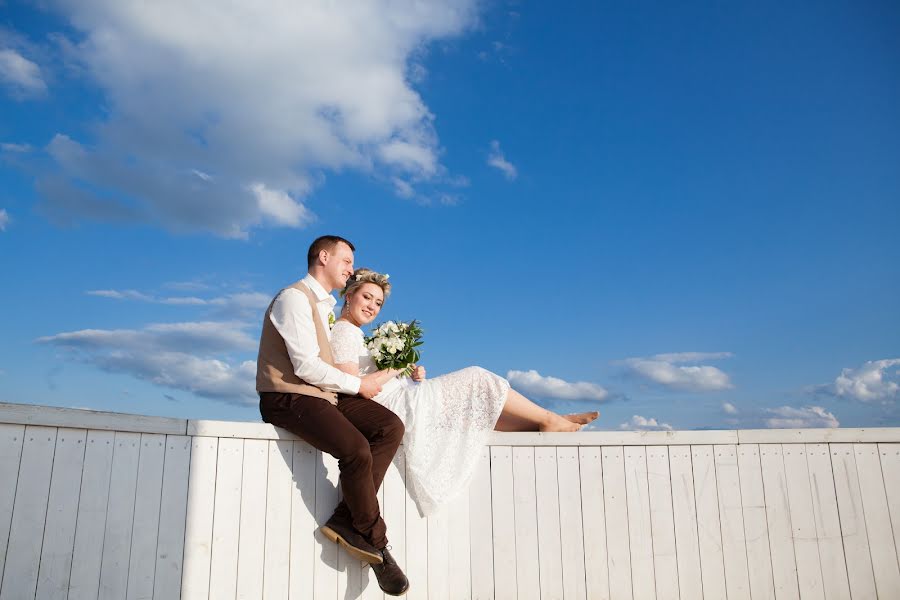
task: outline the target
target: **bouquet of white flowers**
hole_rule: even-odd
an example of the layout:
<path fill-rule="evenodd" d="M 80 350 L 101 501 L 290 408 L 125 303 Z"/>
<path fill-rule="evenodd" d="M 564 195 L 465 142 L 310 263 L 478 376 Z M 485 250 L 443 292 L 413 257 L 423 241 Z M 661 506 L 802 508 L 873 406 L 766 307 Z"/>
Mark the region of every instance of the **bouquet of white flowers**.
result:
<path fill-rule="evenodd" d="M 414 320 L 408 323 L 388 321 L 376 327 L 373 331 L 371 336 L 365 338 L 366 346 L 379 369 L 403 369 L 402 375 L 409 376 L 412 372 L 412 366 L 418 362 L 420 357 L 417 347 L 421 345 L 422 331 L 418 321 Z"/>

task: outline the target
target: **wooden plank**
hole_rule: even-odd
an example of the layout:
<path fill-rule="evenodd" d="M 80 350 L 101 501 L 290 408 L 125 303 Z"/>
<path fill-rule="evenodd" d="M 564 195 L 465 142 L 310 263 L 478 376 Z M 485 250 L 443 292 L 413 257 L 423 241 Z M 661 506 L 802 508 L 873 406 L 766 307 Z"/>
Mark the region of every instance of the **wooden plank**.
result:
<path fill-rule="evenodd" d="M 770 551 L 765 499 L 760 461 L 759 446 L 755 444 L 738 445 L 738 467 L 740 483 L 740 491 L 743 508 L 743 519 L 747 553 L 747 561 L 751 597 L 755 600 L 764 599 L 775 599 L 775 594 L 771 555 Z"/>
<path fill-rule="evenodd" d="M 315 516 L 317 524 L 322 525 L 331 517 L 338 502 L 338 491 L 339 471 L 337 459 L 328 454 L 317 451 L 316 457 L 317 461 Z M 317 530 L 315 537 L 318 546 L 316 554 L 320 558 L 314 562 L 314 598 L 328 599 L 337 598 L 338 584 L 338 546 L 326 538 Z"/>
<path fill-rule="evenodd" d="M 36 595 L 38 599 L 65 599 L 68 593 L 69 582 L 74 548 L 75 531 L 87 433 L 85 429 L 59 428 L 57 432 L 56 446 L 51 479 L 46 522 L 42 547 Z"/>
<path fill-rule="evenodd" d="M 635 599 L 655 599 L 655 582 L 649 497 L 647 477 L 646 451 L 644 447 L 625 447 L 624 452 L 625 484 L 628 518 L 629 541 L 631 553 L 632 582 Z"/>
<path fill-rule="evenodd" d="M 487 443 L 491 446 L 551 446 L 555 447 L 574 446 L 636 446 L 659 445 L 716 444 L 738 444 L 738 432 L 734 430 L 670 431 L 620 431 L 583 431 L 575 435 L 563 432 L 493 432 L 489 435 Z"/>
<path fill-rule="evenodd" d="M 628 524 L 628 510 L 626 490 L 624 447 L 603 447 L 602 452 L 604 502 L 607 527 L 607 538 L 609 585 L 611 598 L 633 598 L 631 557 Z M 544 494 L 539 494 L 539 498 Z"/>
<path fill-rule="evenodd" d="M 892 526 L 895 548 L 900 554 L 900 444 L 879 444 L 878 446 L 885 489 Z"/>
<path fill-rule="evenodd" d="M 128 575 L 127 598 L 141 599 L 152 598 L 153 594 L 161 499 L 163 471 L 166 450 L 165 441 L 166 436 L 159 434 L 141 434 L 140 451 L 135 498 L 130 562 Z"/>
<path fill-rule="evenodd" d="M 35 596 L 50 484 L 57 430 L 51 427 L 28 426 L 25 430 L 17 487 L 12 516 L 6 561 L 0 593 L 0 600 L 19 600 Z"/>
<path fill-rule="evenodd" d="M 136 488 L 139 461 L 141 433 L 116 432 L 115 437 L 112 470 L 109 489 L 108 509 L 101 562 L 100 584 L 99 599 L 119 600 L 126 597 L 133 525 Z"/>
<path fill-rule="evenodd" d="M 362 600 L 385 600 L 386 596 L 380 589 L 374 572 L 369 564 L 360 561 L 361 568 L 360 581 L 362 589 L 358 597 Z M 378 492 L 378 499 L 382 517 L 387 524 L 387 518 L 385 498 L 385 493 L 386 477 Z M 393 546 L 390 543 L 392 556 L 396 557 Z M 400 565 L 402 570 L 405 566 L 405 558 L 404 563 Z M 389 526 L 389 533 L 393 534 Z"/>
<path fill-rule="evenodd" d="M 7 552 L 14 503 L 18 479 L 25 427 L 21 425 L 5 424 L 0 423 L 0 480 L 6 484 L 0 487 L 0 589 L 2 589 L 2 581 Z"/>
<path fill-rule="evenodd" d="M 568 599 L 573 598 L 586 598 L 584 535 L 583 529 L 578 451 L 577 447 L 558 447 L 557 452 L 561 536 L 562 550 L 563 582 L 564 597 Z"/>
<path fill-rule="evenodd" d="M 237 574 L 239 555 L 241 500 L 244 460 L 244 440 L 224 438 L 218 441 L 218 450 L 216 458 L 215 477 L 215 495 L 212 525 L 212 541 L 209 566 L 209 595 L 210 599 L 221 598 L 235 598 L 237 593 Z"/>
<path fill-rule="evenodd" d="M 512 454 L 515 518 L 515 537 L 517 580 L 519 591 L 518 600 L 539 599 L 541 595 L 537 508 L 535 477 L 535 449 L 528 447 L 513 447 Z"/>
<path fill-rule="evenodd" d="M 726 588 L 723 552 L 713 446 L 701 445 L 691 447 L 692 457 L 693 479 L 697 517 L 697 525 L 701 570 L 704 598 L 726 598 Z"/>
<path fill-rule="evenodd" d="M 187 434 L 194 436 L 206 436 L 223 438 L 281 440 L 300 441 L 299 437 L 288 431 L 267 423 L 255 422 L 243 422 L 208 420 L 188 420 L 186 426 Z"/>
<path fill-rule="evenodd" d="M 12 403 L 0 403 L 0 423 L 12 423 L 17 424 L 102 430 L 172 434 L 184 434 L 187 427 L 187 420 L 179 419 L 87 410 Z"/>
<path fill-rule="evenodd" d="M 180 596 L 183 562 L 190 465 L 191 459 L 191 437 L 178 435 L 167 435 L 161 496 L 159 531 L 159 536 L 155 558 L 155 572 L 153 594 L 154 600 L 178 600 Z"/>
<path fill-rule="evenodd" d="M 829 448 L 839 515 L 841 532 L 846 561 L 848 580 L 852 599 L 877 599 L 874 575 L 869 545 L 853 444 L 831 444 Z"/>
<path fill-rule="evenodd" d="M 874 442 L 900 442 L 900 428 L 894 427 L 890 428 L 855 428 L 783 429 L 737 430 L 739 444 L 752 443 L 762 444 L 769 443 L 793 444 L 798 443 L 851 443 Z"/>
<path fill-rule="evenodd" d="M 411 584 L 407 595 L 410 600 L 427 599 L 429 592 L 428 564 L 429 560 L 428 547 L 428 524 L 426 519 L 421 516 L 413 499 L 407 493 L 406 498 L 406 519 L 405 526 L 406 530 L 405 539 L 407 550 L 405 571 Z M 406 475 L 406 490 L 411 487 L 410 479 L 413 470 L 407 468 Z"/>
<path fill-rule="evenodd" d="M 491 447 L 491 493 L 493 522 L 495 598 L 501 599 L 505 598 L 516 599 L 517 593 L 515 554 L 515 525 L 512 470 L 512 454 L 510 446 Z"/>
<path fill-rule="evenodd" d="M 599 447 L 583 447 L 579 450 L 581 500 L 583 511 L 585 557 L 586 593 L 589 598 L 609 598 L 609 582 L 606 526 L 601 451 Z"/>
<path fill-rule="evenodd" d="M 720 524 L 723 546 L 723 553 L 727 594 L 728 598 L 734 600 L 750 600 L 749 576 L 748 572 L 740 484 L 738 471 L 736 447 L 732 445 L 714 446 L 716 476 L 719 504 Z"/>
<path fill-rule="evenodd" d="M 759 449 L 764 492 L 775 596 L 779 600 L 800 600 L 799 590 L 787 483 L 782 446 L 778 444 L 760 444 Z"/>
<path fill-rule="evenodd" d="M 556 448 L 550 447 L 535 447 L 534 452 L 536 490 L 541 490 L 536 495 L 537 528 L 538 530 L 540 594 L 542 598 L 561 598 L 563 594 L 563 577 L 561 532 L 559 515 L 558 472 Z"/>
<path fill-rule="evenodd" d="M 805 448 L 810 476 L 813 504 L 813 513 L 816 529 L 825 596 L 830 599 L 850 599 L 850 591 L 834 482 L 830 456 L 827 444 L 807 444 Z"/>
<path fill-rule="evenodd" d="M 387 534 L 392 554 L 402 569 L 406 570 L 407 560 L 406 520 L 407 504 L 406 479 L 406 465 L 405 454 L 400 450 L 395 455 L 382 483 L 383 499 L 383 510 L 382 515 L 387 527 Z M 377 581 L 371 569 L 367 569 L 368 581 L 368 587 L 380 591 L 377 585 Z M 422 586 L 425 582 L 410 580 L 410 589 Z M 390 598 L 382 593 L 376 597 Z M 418 548 L 412 547 L 411 551 L 416 552 Z M 418 511 L 414 506 L 410 510 Z"/>
<path fill-rule="evenodd" d="M 646 450 L 648 492 L 650 503 L 650 520 L 652 536 L 653 560 L 655 570 L 656 598 L 660 600 L 679 600 L 678 567 L 676 550 L 669 450 L 668 446 L 648 446 Z"/>
<path fill-rule="evenodd" d="M 268 600 L 286 600 L 289 596 L 291 512 L 292 504 L 291 496 L 292 480 L 293 441 L 269 441 L 268 446 L 268 475 L 265 511 L 265 551 L 263 597 Z"/>
<path fill-rule="evenodd" d="M 816 599 L 825 597 L 818 548 L 818 544 L 814 520 L 813 505 L 805 446 L 801 444 L 785 444 L 782 448 L 785 470 L 797 568 L 798 582 L 801 598 L 805 599 L 812 598 Z"/>
<path fill-rule="evenodd" d="M 239 599 L 248 599 L 261 598 L 263 587 L 266 505 L 268 456 L 268 440 L 245 440 L 244 445 L 240 519 L 240 535 L 238 547 L 237 592 Z"/>
<path fill-rule="evenodd" d="M 314 537 L 317 527 L 315 514 L 317 451 L 307 443 L 295 440 L 292 444 L 293 457 L 292 462 L 293 484 L 291 488 L 290 566 L 290 597 L 295 599 L 304 598 L 312 598 L 314 593 L 313 578 L 314 565 L 318 558 L 315 551 L 317 547 Z"/>
<path fill-rule="evenodd" d="M 73 558 L 68 594 L 68 600 L 96 600 L 99 594 L 99 588 L 103 543 L 106 525 L 109 489 L 112 468 L 115 434 L 111 431 L 98 431 L 92 430 L 87 432 L 87 438 L 81 483 L 75 534 Z"/>
<path fill-rule="evenodd" d="M 218 438 L 196 437 L 192 439 L 184 551 L 182 590 L 181 596 L 183 600 L 207 600 L 209 596 L 211 553 L 213 545 L 213 518 L 215 514 Z"/>
<path fill-rule="evenodd" d="M 491 504 L 491 483 L 489 450 L 486 445 L 481 452 L 469 491 L 471 560 L 471 595 L 473 600 L 487 600 L 493 598 L 494 591 L 492 521 Z"/>
<path fill-rule="evenodd" d="M 875 444 L 857 444 L 854 448 L 868 536 L 878 598 L 900 598 L 900 570 L 898 570 L 897 553 L 893 536 L 878 448 Z"/>
<path fill-rule="evenodd" d="M 427 547 L 428 565 L 427 571 L 428 585 L 428 592 L 427 599 L 432 600 L 450 600 L 451 596 L 449 586 L 450 577 L 449 522 L 446 507 L 443 507 L 427 519 L 428 543 Z"/>
<path fill-rule="evenodd" d="M 671 476 L 673 513 L 680 599 L 703 598 L 697 519 L 691 451 L 689 446 L 674 446 L 669 448 L 669 458 Z"/>
<path fill-rule="evenodd" d="M 449 549 L 451 560 L 448 587 L 452 594 L 452 598 L 459 600 L 471 600 L 470 517 L 469 497 L 468 490 L 464 491 L 451 501 L 447 507 L 449 524 Z"/>

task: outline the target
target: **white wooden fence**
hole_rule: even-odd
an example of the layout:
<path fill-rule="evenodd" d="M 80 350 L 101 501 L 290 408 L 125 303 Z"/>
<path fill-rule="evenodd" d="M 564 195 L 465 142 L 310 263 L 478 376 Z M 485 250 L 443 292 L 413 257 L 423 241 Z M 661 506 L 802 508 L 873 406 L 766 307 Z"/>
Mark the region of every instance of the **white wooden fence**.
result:
<path fill-rule="evenodd" d="M 715 599 L 900 598 L 900 429 L 756 430 L 685 432 L 609 432 L 566 434 L 493 434 L 470 490 L 438 517 L 422 520 L 405 491 L 402 456 L 389 471 L 379 496 L 395 555 L 411 580 L 410 598 L 453 599 L 512 598 Z M 63 599 L 383 598 L 371 571 L 313 533 L 329 515 L 338 498 L 336 461 L 282 431 L 265 424 L 178 420 L 0 403 L 0 600 Z"/>

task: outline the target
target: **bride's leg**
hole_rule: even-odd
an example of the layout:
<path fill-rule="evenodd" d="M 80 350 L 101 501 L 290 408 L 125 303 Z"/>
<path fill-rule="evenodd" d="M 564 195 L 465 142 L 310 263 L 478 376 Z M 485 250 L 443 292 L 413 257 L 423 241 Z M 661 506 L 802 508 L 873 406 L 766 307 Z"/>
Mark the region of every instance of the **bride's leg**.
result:
<path fill-rule="evenodd" d="M 569 420 L 553 412 L 539 406 L 514 390 L 510 388 L 500 417 L 495 427 L 499 431 L 578 431 L 584 425 Z"/>

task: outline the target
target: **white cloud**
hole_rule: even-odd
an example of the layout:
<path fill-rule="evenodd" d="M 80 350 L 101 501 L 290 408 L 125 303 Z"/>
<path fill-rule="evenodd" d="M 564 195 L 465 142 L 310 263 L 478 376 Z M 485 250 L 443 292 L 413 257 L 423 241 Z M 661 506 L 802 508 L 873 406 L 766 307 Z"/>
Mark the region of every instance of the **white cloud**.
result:
<path fill-rule="evenodd" d="M 723 412 L 730 415 L 734 415 L 738 413 L 738 409 L 732 404 L 728 402 L 723 402 L 721 406 Z"/>
<path fill-rule="evenodd" d="M 0 81 L 7 86 L 14 97 L 21 98 L 40 96 L 46 93 L 47 87 L 42 77 L 40 67 L 35 63 L 21 55 L 18 51 L 12 48 L 2 48 L 0 52 Z"/>
<path fill-rule="evenodd" d="M 518 173 L 516 167 L 506 159 L 500 147 L 500 142 L 494 139 L 491 143 L 491 150 L 488 157 L 487 164 L 501 171 L 507 179 L 511 181 L 517 178 Z"/>
<path fill-rule="evenodd" d="M 864 402 L 892 402 L 900 397 L 900 369 L 896 369 L 891 372 L 892 368 L 900 365 L 900 358 L 868 361 L 857 369 L 845 368 L 832 384 L 818 386 L 817 390 L 826 392 L 839 397 L 844 397 Z"/>
<path fill-rule="evenodd" d="M 5 209 L 0 209 L 0 231 L 5 231 L 7 226 L 10 221 L 9 215 Z"/>
<path fill-rule="evenodd" d="M 141 329 L 102 330 L 90 329 L 63 333 L 39 338 L 36 342 L 50 345 L 72 353 L 73 357 L 109 372 L 125 374 L 163 386 L 193 393 L 205 397 L 240 403 L 256 402 L 255 383 L 256 364 L 252 360 L 236 361 L 228 357 L 237 353 L 249 352 L 255 348 L 258 342 L 244 331 L 245 325 L 239 323 L 207 322 L 185 322 L 187 323 L 154 324 Z"/>
<path fill-rule="evenodd" d="M 608 391 L 597 384 L 586 382 L 570 382 L 551 376 L 542 376 L 535 370 L 522 371 L 510 370 L 507 374 L 507 378 L 513 388 L 527 396 L 546 399 L 604 401 L 609 395 Z"/>
<path fill-rule="evenodd" d="M 416 181 L 439 181 L 445 172 L 439 161 L 440 148 L 431 113 L 412 85 L 427 73 L 414 65 L 432 42 L 461 35 L 477 22 L 476 1 L 427 0 L 411 4 L 382 1 L 223 4 L 214 0 L 145 3 L 114 0 L 55 0 L 50 3 L 76 28 L 78 39 L 64 46 L 102 91 L 109 113 L 92 140 L 72 140 L 62 131 L 46 149 L 57 164 L 39 179 L 38 189 L 45 199 L 44 209 L 58 220 L 85 218 L 114 219 L 159 223 L 173 230 L 208 230 L 227 237 L 246 237 L 248 229 L 265 223 L 298 228 L 310 222 L 312 214 L 303 200 L 328 171 L 358 169 L 386 182 L 396 175 Z"/>
<path fill-rule="evenodd" d="M 733 387 L 727 374 L 715 367 L 707 365 L 680 364 L 731 357 L 731 353 L 723 352 L 712 353 L 690 352 L 661 354 L 646 358 L 630 358 L 622 361 L 634 375 L 671 389 L 696 392 L 725 390 Z"/>
<path fill-rule="evenodd" d="M 819 406 L 807 406 L 800 408 L 784 406 L 773 409 L 766 409 L 766 413 L 774 415 L 764 420 L 767 428 L 830 428 L 839 427 L 840 423 L 834 415 Z"/>
<path fill-rule="evenodd" d="M 638 415 L 633 415 L 631 419 L 627 422 L 620 424 L 619 428 L 623 430 L 631 430 L 650 431 L 657 430 L 672 431 L 672 426 L 666 423 L 660 423 L 654 418 L 648 418 Z"/>
<path fill-rule="evenodd" d="M 22 154 L 26 153 L 31 152 L 33 148 L 28 144 L 23 144 L 4 142 L 6 143 L 0 143 L 0 150 L 11 153 L 17 153 Z"/>
<path fill-rule="evenodd" d="M 258 316 L 261 310 L 266 309 L 271 301 L 271 296 L 258 292 L 245 292 L 233 293 L 211 298 L 202 298 L 194 296 L 176 296 L 160 297 L 133 290 L 90 290 L 85 293 L 89 295 L 119 300 L 132 300 L 158 304 L 177 306 L 201 306 L 215 308 L 219 315 L 230 316 Z M 193 290 L 204 289 L 195 284 L 186 285 Z M 186 284 L 177 284 L 181 287 Z"/>

